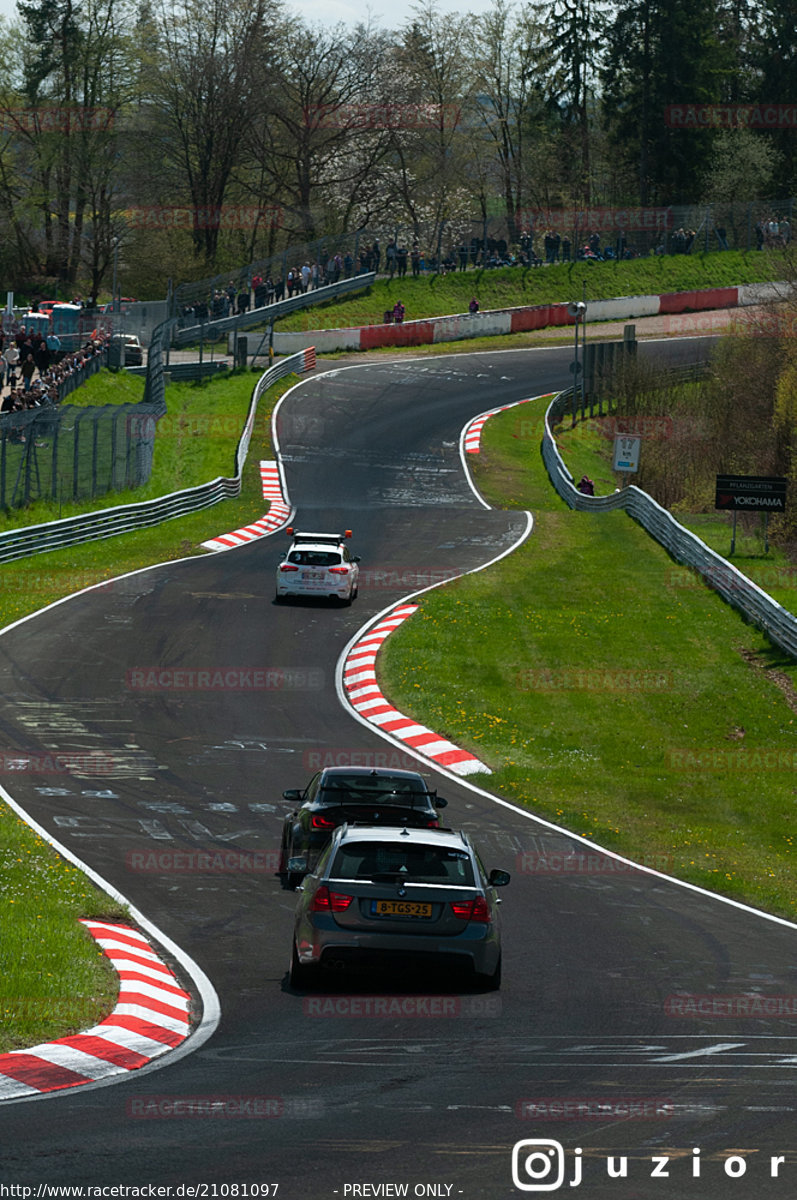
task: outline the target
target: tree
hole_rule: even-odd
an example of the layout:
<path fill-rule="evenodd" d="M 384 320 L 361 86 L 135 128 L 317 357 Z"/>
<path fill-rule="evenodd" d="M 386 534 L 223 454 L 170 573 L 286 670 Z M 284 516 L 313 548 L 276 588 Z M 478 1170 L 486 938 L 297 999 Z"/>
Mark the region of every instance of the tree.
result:
<path fill-rule="evenodd" d="M 14 135 L 10 170 L 3 173 L 0 185 L 5 191 L 5 204 L 20 205 L 19 227 L 28 224 L 27 247 L 38 254 L 39 233 L 34 231 L 35 213 L 39 213 L 43 251 L 34 273 L 54 277 L 71 287 L 81 273 L 85 234 L 89 225 L 96 249 L 110 221 L 110 182 L 116 160 L 116 119 L 129 91 L 130 55 L 123 29 L 130 15 L 127 0 L 85 0 L 79 7 L 70 0 L 23 0 L 19 6 L 23 24 L 23 50 L 17 91 L 7 91 L 3 99 L 4 120 Z M 93 278 L 96 286 L 104 270 L 100 255 L 93 254 Z"/>
<path fill-rule="evenodd" d="M 779 154 L 767 139 L 760 134 L 743 128 L 719 130 L 715 136 L 704 177 L 703 197 L 707 202 L 730 204 L 743 200 L 748 202 L 770 197 L 773 180 L 778 166 Z"/>
<path fill-rule="evenodd" d="M 756 99 L 766 105 L 785 105 L 793 108 L 797 94 L 797 0 L 764 0 L 755 11 L 755 41 L 752 57 L 757 70 L 758 84 Z M 774 184 L 782 197 L 793 195 L 797 181 L 797 152 L 794 145 L 794 126 L 787 124 L 768 134 L 780 156 Z"/>
<path fill-rule="evenodd" d="M 696 6 L 688 0 L 624 0 L 607 30 L 607 60 L 602 72 L 606 120 L 615 151 L 634 167 L 638 199 L 642 205 L 676 203 L 697 195 L 701 173 L 711 144 L 712 130 L 676 128 L 668 124 L 667 114 L 669 106 L 690 105 L 698 109 L 721 98 L 724 60 L 716 37 L 716 16 L 713 2 Z"/>
<path fill-rule="evenodd" d="M 158 46 L 151 77 L 151 101 L 154 117 L 153 130 L 170 173 L 160 199 L 169 200 L 168 191 L 189 195 L 194 215 L 193 240 L 195 254 L 210 264 L 215 260 L 222 211 L 235 168 L 241 163 L 247 138 L 261 109 L 260 82 L 263 64 L 273 57 L 272 33 L 278 13 L 275 0 L 181 0 L 171 9 L 162 4 L 156 14 Z"/>
<path fill-rule="evenodd" d="M 533 11 L 525 9 L 519 18 L 504 0 L 495 0 L 493 8 L 475 20 L 468 44 L 473 67 L 472 103 L 482 137 L 492 150 L 496 190 L 501 194 L 511 242 L 517 241 L 522 223 L 522 212 L 529 199 L 526 156 L 528 138 L 544 107 L 540 78 L 545 59 L 540 26 Z"/>
<path fill-rule="evenodd" d="M 606 25 L 605 5 L 599 0 L 555 0 L 549 14 L 550 91 L 561 110 L 562 124 L 561 134 L 566 139 L 567 155 L 579 165 L 572 182 L 572 197 L 577 203 L 590 204 L 592 200 L 591 169 L 591 148 L 596 108 L 595 89 Z"/>

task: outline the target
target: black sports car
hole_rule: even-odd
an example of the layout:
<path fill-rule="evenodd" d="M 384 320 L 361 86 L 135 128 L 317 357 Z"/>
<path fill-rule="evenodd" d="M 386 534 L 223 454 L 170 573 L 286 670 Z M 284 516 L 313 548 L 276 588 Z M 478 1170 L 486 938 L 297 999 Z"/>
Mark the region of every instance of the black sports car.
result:
<path fill-rule="evenodd" d="M 375 769 L 360 767 L 329 767 L 316 774 L 305 789 L 289 789 L 282 794 L 284 799 L 298 802 L 297 808 L 285 818 L 278 871 L 284 887 L 293 889 L 312 868 L 337 827 L 345 823 L 423 828 L 439 828 L 438 809 L 446 806 L 447 801 L 437 796 L 420 774 L 411 771 Z"/>

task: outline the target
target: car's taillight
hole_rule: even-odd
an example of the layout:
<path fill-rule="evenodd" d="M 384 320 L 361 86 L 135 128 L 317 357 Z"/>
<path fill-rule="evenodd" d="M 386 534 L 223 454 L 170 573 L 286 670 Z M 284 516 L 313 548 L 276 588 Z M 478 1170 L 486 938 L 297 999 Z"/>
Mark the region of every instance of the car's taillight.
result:
<path fill-rule="evenodd" d="M 294 572 L 299 570 L 298 566 L 292 564 L 285 563 L 281 564 L 279 568 L 281 572 Z"/>
<path fill-rule="evenodd" d="M 427 821 L 427 827 L 432 828 L 439 828 L 439 820 L 436 818 L 432 818 Z"/>
<path fill-rule="evenodd" d="M 336 826 L 336 822 L 332 819 L 319 815 L 314 815 L 311 820 L 312 827 L 318 829 L 334 829 Z"/>
<path fill-rule="evenodd" d="M 489 907 L 486 900 L 482 895 L 471 901 L 451 902 L 450 906 L 454 914 L 458 919 L 483 923 L 489 923 L 491 918 Z"/>
<path fill-rule="evenodd" d="M 340 893 L 330 892 L 326 885 L 322 885 L 316 892 L 311 905 L 311 912 L 343 911 L 351 904 L 353 897 Z"/>
<path fill-rule="evenodd" d="M 334 566 L 328 568 L 330 573 L 342 574 L 346 574 L 350 571 L 348 566 Z"/>

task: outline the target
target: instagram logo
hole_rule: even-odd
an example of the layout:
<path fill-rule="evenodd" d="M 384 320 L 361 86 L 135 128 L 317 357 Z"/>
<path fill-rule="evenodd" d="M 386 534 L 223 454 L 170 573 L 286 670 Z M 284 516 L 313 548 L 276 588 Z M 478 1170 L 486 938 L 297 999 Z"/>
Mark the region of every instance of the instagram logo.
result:
<path fill-rule="evenodd" d="M 564 1147 L 557 1141 L 552 1139 L 526 1139 L 515 1143 L 512 1153 L 512 1176 L 514 1186 L 520 1190 L 530 1192 L 554 1191 L 560 1188 L 564 1181 L 565 1165 Z"/>

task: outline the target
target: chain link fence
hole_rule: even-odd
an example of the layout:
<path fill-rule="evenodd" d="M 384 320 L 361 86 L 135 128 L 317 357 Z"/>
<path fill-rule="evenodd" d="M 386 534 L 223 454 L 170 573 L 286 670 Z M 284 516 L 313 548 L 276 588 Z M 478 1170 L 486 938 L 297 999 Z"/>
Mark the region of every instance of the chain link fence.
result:
<path fill-rule="evenodd" d="M 59 503 L 94 498 L 110 492 L 139 487 L 148 481 L 150 475 L 156 422 L 162 411 L 156 405 L 126 404 L 87 408 L 70 405 L 28 410 L 5 417 L 0 432 L 0 508 L 7 510 L 23 507 L 35 500 L 49 500 Z"/>
<path fill-rule="evenodd" d="M 95 498 L 111 492 L 137 488 L 150 481 L 157 420 L 166 413 L 165 394 L 164 351 L 173 323 L 169 320 L 155 329 L 149 353 L 144 399 L 141 403 L 87 407 L 59 404 L 4 415 L 0 421 L 0 509 L 8 511 L 41 499 L 61 503 Z M 103 355 L 87 361 L 84 369 L 63 381 L 63 398 L 103 365 Z"/>

